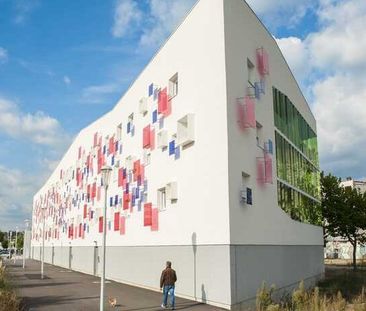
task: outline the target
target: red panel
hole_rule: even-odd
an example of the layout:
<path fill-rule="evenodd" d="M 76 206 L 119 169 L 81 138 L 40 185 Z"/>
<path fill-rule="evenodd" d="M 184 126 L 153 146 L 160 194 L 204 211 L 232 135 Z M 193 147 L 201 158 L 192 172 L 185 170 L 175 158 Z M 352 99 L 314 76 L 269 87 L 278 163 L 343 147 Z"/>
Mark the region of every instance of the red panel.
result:
<path fill-rule="evenodd" d="M 118 171 L 118 187 L 122 187 L 123 185 L 123 168 L 120 168 Z"/>
<path fill-rule="evenodd" d="M 152 224 L 152 204 L 150 203 L 146 203 L 144 206 L 144 226 L 151 226 Z"/>
<path fill-rule="evenodd" d="M 120 219 L 120 235 L 125 235 L 126 225 L 126 218 L 123 216 L 121 216 Z"/>
<path fill-rule="evenodd" d="M 120 213 L 118 212 L 117 211 L 114 215 L 114 231 L 119 231 L 120 229 Z"/>
<path fill-rule="evenodd" d="M 164 88 L 163 90 L 159 92 L 158 97 L 158 112 L 159 114 L 163 114 L 167 112 L 168 108 L 168 101 L 167 88 Z"/>
<path fill-rule="evenodd" d="M 125 210 L 129 209 L 130 201 L 130 194 L 126 193 L 124 193 L 123 196 L 123 209 Z"/>
<path fill-rule="evenodd" d="M 82 232 L 83 230 L 81 222 L 79 225 L 79 237 L 82 237 Z"/>
<path fill-rule="evenodd" d="M 136 181 L 138 176 L 140 176 L 140 160 L 138 160 L 134 162 L 133 167 L 134 181 Z"/>
<path fill-rule="evenodd" d="M 99 233 L 102 233 L 103 231 L 103 217 L 99 217 Z"/>
<path fill-rule="evenodd" d="M 155 129 L 154 129 L 150 131 L 150 149 L 153 150 L 155 149 Z"/>
<path fill-rule="evenodd" d="M 114 154 L 115 152 L 115 144 L 114 139 L 112 136 L 109 140 L 109 152 L 110 154 Z"/>
<path fill-rule="evenodd" d="M 159 216 L 158 210 L 157 208 L 153 208 L 152 211 L 152 218 L 151 231 L 158 231 L 159 225 L 158 218 L 158 214 Z"/>
<path fill-rule="evenodd" d="M 90 199 L 91 197 L 91 186 L 89 183 L 87 186 L 87 194 Z"/>
<path fill-rule="evenodd" d="M 87 218 L 87 206 L 85 203 L 83 213 L 83 217 L 84 219 Z"/>
<path fill-rule="evenodd" d="M 150 146 L 150 125 L 146 126 L 143 130 L 143 148 L 149 148 Z"/>

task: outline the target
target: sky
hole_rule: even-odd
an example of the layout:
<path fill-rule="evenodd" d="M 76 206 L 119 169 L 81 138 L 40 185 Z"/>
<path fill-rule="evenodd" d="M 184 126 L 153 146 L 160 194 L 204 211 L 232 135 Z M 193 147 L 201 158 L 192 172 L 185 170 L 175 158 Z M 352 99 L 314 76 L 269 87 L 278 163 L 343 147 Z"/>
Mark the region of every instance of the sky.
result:
<path fill-rule="evenodd" d="M 83 0 L 75 1 L 53 0 L 0 0 L 0 143 L 0 229 L 23 228 L 25 219 L 30 218 L 33 196 L 50 175 L 79 131 L 112 108 L 169 35 L 197 0 Z M 249 4 L 275 38 L 298 82 L 317 120 L 320 160 L 321 169 L 343 178 L 350 176 L 361 179 L 366 177 L 365 153 L 366 137 L 366 39 L 364 32 L 366 25 L 366 0 L 247 0 Z"/>

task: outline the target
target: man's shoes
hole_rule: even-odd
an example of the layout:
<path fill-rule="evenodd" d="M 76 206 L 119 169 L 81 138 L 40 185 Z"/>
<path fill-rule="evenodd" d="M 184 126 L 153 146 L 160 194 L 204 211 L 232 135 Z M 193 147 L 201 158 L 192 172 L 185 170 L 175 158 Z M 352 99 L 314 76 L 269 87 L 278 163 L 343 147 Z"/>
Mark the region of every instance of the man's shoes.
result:
<path fill-rule="evenodd" d="M 168 308 L 163 304 L 161 304 L 161 308 L 166 309 Z"/>

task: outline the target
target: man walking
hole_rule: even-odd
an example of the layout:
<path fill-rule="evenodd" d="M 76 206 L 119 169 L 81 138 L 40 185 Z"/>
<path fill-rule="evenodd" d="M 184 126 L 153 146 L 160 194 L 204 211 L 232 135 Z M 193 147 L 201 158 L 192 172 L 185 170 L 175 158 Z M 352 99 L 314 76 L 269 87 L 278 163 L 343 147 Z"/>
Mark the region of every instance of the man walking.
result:
<path fill-rule="evenodd" d="M 175 292 L 174 294 L 175 287 L 175 283 L 177 280 L 176 272 L 171 267 L 171 262 L 167 260 L 166 265 L 166 269 L 163 270 L 161 275 L 160 284 L 160 289 L 163 289 L 163 302 L 161 306 L 162 308 L 166 309 L 167 307 L 168 299 L 168 295 L 170 295 L 171 299 L 171 309 L 175 311 Z"/>

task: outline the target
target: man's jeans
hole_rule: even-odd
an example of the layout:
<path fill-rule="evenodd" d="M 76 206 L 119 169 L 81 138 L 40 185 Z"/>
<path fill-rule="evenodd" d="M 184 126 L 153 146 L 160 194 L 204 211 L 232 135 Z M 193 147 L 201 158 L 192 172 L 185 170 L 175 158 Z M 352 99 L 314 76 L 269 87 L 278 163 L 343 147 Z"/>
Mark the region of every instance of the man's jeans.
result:
<path fill-rule="evenodd" d="M 168 299 L 168 295 L 172 296 L 171 297 L 171 307 L 174 308 L 175 306 L 175 296 L 174 292 L 175 290 L 175 286 L 173 285 L 168 285 L 163 287 L 163 304 L 166 308 L 167 307 Z"/>

